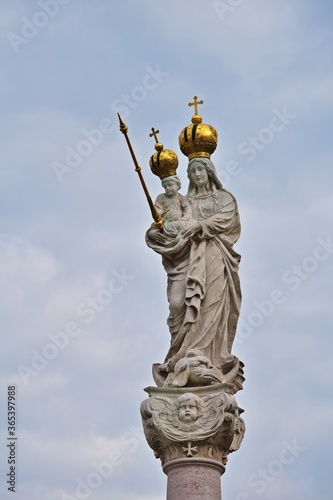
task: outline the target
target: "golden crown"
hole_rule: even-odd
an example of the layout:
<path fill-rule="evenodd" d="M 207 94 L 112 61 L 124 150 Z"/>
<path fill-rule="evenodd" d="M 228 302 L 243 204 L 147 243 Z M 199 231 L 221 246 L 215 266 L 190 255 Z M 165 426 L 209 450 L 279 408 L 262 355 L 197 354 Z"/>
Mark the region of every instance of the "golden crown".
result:
<path fill-rule="evenodd" d="M 178 139 L 180 148 L 183 154 L 189 158 L 189 160 L 196 157 L 201 157 L 210 158 L 210 155 L 216 150 L 218 139 L 218 135 L 216 129 L 210 125 L 202 123 L 202 118 L 198 113 L 198 105 L 203 104 L 204 100 L 198 101 L 197 95 L 193 97 L 194 102 L 187 104 L 190 106 L 194 106 L 194 114 L 191 120 L 193 122 L 183 129 L 180 134 Z"/>
<path fill-rule="evenodd" d="M 178 166 L 178 158 L 176 154 L 172 150 L 164 149 L 163 144 L 158 141 L 157 136 L 159 130 L 155 131 L 152 127 L 152 132 L 148 135 L 156 140 L 155 147 L 156 152 L 152 155 L 149 161 L 149 164 L 153 174 L 157 175 L 161 180 L 167 177 L 171 176 L 176 175 Z"/>

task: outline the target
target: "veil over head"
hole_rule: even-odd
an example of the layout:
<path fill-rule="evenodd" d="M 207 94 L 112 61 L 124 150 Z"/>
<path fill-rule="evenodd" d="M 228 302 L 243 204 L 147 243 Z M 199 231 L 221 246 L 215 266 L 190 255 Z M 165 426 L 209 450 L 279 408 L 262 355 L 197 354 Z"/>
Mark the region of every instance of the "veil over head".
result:
<path fill-rule="evenodd" d="M 194 158 L 189 161 L 187 172 L 187 174 L 189 179 L 188 194 L 190 194 L 195 188 L 195 184 L 191 178 L 190 173 L 190 169 L 194 162 L 199 163 L 203 165 L 206 169 L 209 179 L 212 184 L 214 184 L 217 189 L 223 189 L 223 186 L 217 175 L 216 169 L 214 165 L 210 159 L 206 158 Z"/>

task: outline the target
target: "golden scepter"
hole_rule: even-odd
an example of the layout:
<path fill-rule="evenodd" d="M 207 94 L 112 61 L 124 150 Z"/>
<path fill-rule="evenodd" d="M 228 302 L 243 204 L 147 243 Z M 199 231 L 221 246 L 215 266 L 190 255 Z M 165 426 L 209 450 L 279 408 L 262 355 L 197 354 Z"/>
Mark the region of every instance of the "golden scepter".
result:
<path fill-rule="evenodd" d="M 150 207 L 151 213 L 154 220 L 154 225 L 159 228 L 162 228 L 163 222 L 158 213 L 154 205 L 149 193 L 142 174 L 141 170 L 142 170 L 138 163 L 130 141 L 128 135 L 128 127 L 122 120 L 119 113 L 117 113 L 118 115 L 120 126 L 120 130 L 124 135 L 129 149 L 135 166 L 135 170 L 138 174 L 140 181 L 146 196 L 146 198 Z"/>

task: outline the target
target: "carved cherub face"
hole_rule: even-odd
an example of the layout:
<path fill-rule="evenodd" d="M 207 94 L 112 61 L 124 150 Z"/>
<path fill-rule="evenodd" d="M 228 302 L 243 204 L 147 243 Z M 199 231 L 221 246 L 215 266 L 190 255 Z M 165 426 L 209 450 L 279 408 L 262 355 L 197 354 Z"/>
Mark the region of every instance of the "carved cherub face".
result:
<path fill-rule="evenodd" d="M 187 394 L 180 396 L 178 402 L 179 404 L 178 417 L 180 421 L 186 423 L 190 423 L 194 422 L 198 419 L 199 413 L 199 407 L 198 409 L 199 404 L 196 397 L 190 394 Z"/>
<path fill-rule="evenodd" d="M 170 198 L 174 198 L 176 196 L 179 189 L 180 188 L 179 183 L 176 178 L 176 176 L 171 176 L 162 180 L 162 185 L 165 191 L 166 196 Z"/>

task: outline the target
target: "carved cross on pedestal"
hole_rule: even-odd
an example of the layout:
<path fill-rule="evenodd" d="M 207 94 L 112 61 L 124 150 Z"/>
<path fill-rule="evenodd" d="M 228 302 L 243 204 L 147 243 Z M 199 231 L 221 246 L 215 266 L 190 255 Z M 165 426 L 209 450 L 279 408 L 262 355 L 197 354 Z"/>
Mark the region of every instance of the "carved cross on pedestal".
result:
<path fill-rule="evenodd" d="M 193 457 L 193 454 L 197 454 L 198 452 L 198 447 L 196 446 L 192 447 L 191 441 L 188 441 L 187 443 L 187 447 L 182 447 L 183 451 L 183 452 L 187 452 L 187 456 L 189 457 Z"/>
<path fill-rule="evenodd" d="M 188 106 L 194 106 L 194 114 L 197 115 L 198 113 L 198 106 L 199 104 L 203 104 L 205 102 L 202 100 L 198 101 L 197 98 L 198 100 L 197 96 L 195 96 L 193 97 L 194 101 L 195 102 L 189 103 L 188 102 Z"/>

